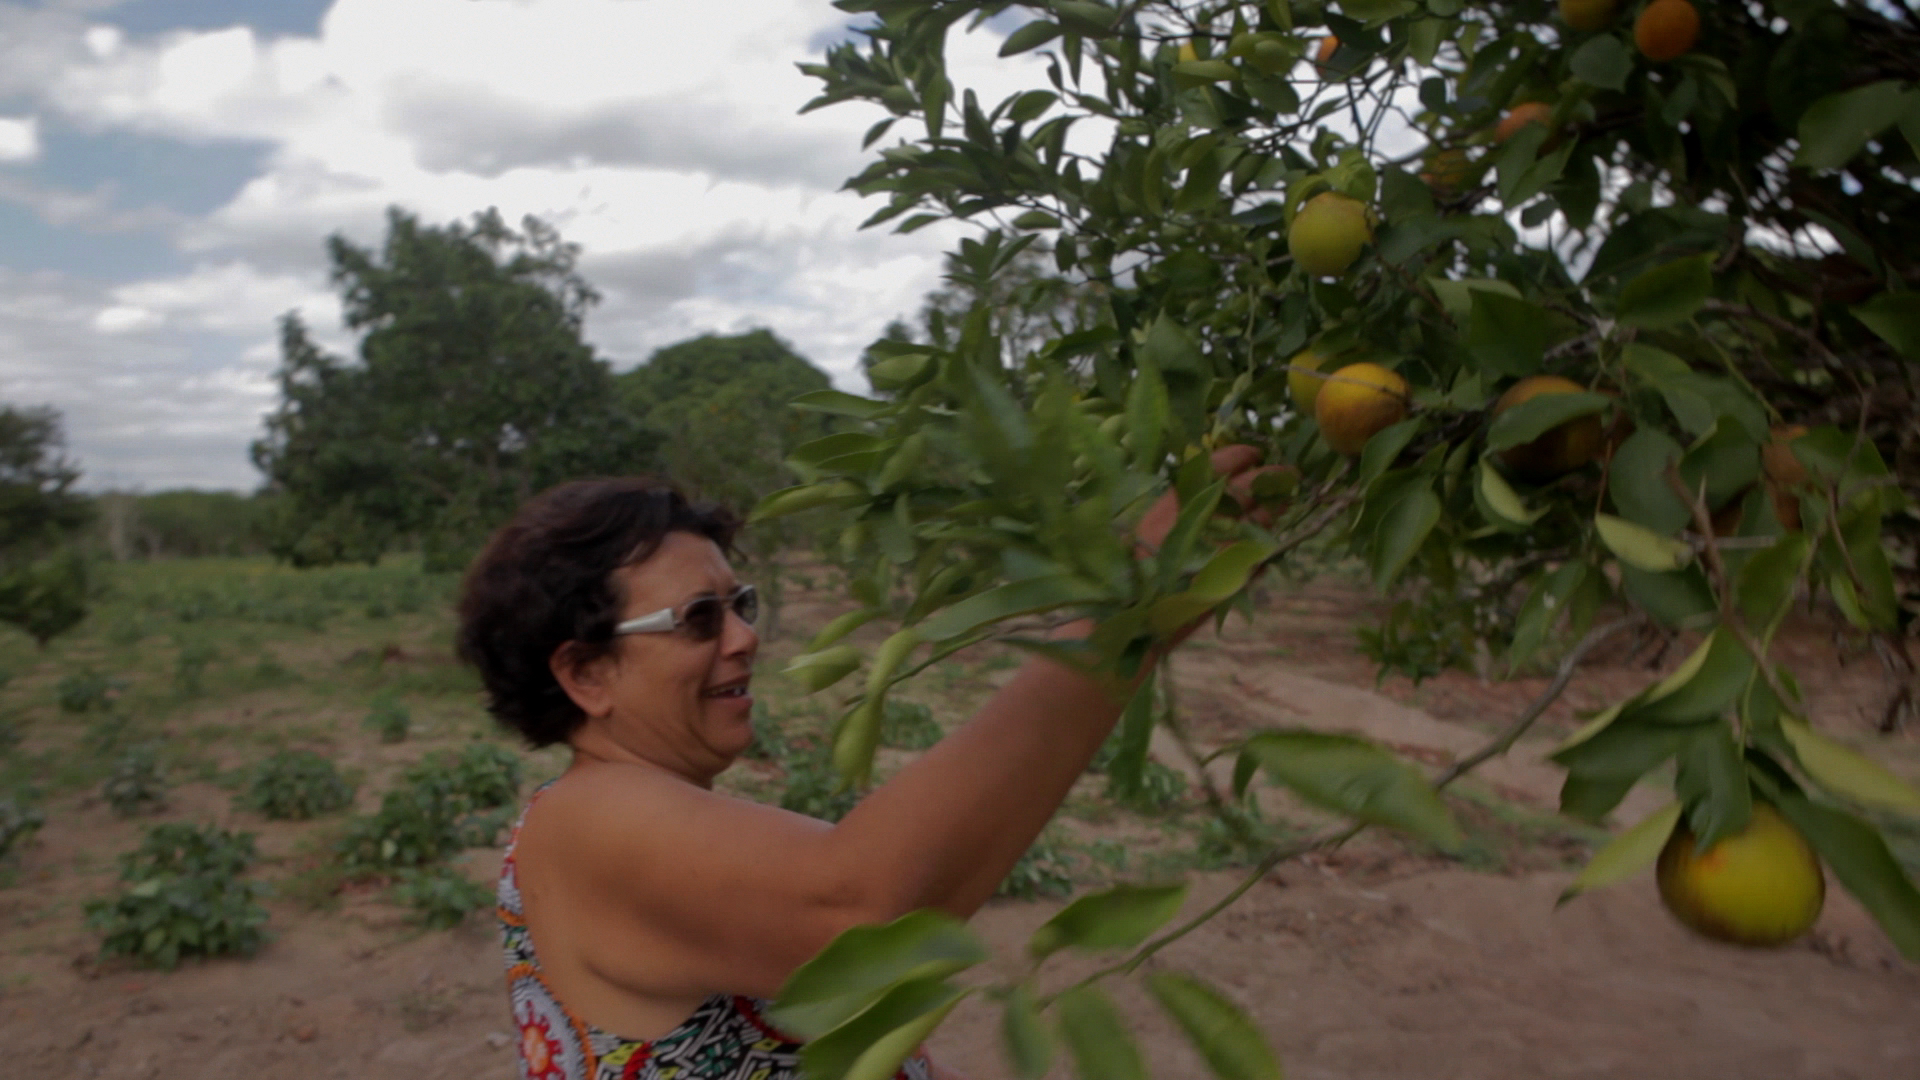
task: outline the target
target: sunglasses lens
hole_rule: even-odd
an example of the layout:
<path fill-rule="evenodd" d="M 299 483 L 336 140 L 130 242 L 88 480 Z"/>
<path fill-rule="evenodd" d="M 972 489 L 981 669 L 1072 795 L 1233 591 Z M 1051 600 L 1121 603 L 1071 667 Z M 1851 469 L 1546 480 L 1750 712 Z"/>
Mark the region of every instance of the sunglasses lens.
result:
<path fill-rule="evenodd" d="M 693 601 L 685 608 L 682 617 L 682 624 L 691 636 L 700 641 L 712 640 L 719 635 L 724 619 L 724 602 L 717 598 L 707 597 Z"/>
<path fill-rule="evenodd" d="M 733 610 L 742 620 L 750 625 L 756 621 L 758 610 L 757 593 L 752 586 L 747 586 L 733 600 Z"/>

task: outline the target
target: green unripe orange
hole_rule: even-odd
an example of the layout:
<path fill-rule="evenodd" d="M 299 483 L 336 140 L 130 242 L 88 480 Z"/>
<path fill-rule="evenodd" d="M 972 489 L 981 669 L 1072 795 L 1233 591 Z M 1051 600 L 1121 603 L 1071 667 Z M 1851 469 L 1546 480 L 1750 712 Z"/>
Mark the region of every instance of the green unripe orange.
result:
<path fill-rule="evenodd" d="M 1366 206 L 1358 200 L 1339 193 L 1327 192 L 1310 198 L 1295 217 L 1288 231 L 1289 252 L 1300 267 L 1312 276 L 1336 276 L 1345 272 L 1371 237 Z"/>
<path fill-rule="evenodd" d="M 1748 826 L 1703 851 L 1697 849 L 1693 833 L 1682 819 L 1659 856 L 1656 875 L 1661 901 L 1684 926 L 1712 940 L 1754 947 L 1779 946 L 1800 937 L 1814 924 L 1824 904 L 1825 884 L 1820 863 L 1800 832 L 1771 806 L 1755 802 Z"/>
<path fill-rule="evenodd" d="M 1316 374 L 1327 359 L 1309 348 L 1296 354 L 1288 361 L 1289 371 L 1287 375 L 1287 382 L 1291 399 L 1296 409 L 1305 414 L 1314 413 L 1316 397 L 1326 380 L 1325 374 Z M 1302 368 L 1312 369 L 1308 371 L 1296 370 Z"/>
<path fill-rule="evenodd" d="M 1360 454 L 1373 435 L 1405 419 L 1408 409 L 1408 385 L 1402 377 L 1378 364 L 1356 363 L 1337 369 L 1320 389 L 1315 400 L 1314 415 L 1324 438 L 1339 453 L 1351 456 Z"/>

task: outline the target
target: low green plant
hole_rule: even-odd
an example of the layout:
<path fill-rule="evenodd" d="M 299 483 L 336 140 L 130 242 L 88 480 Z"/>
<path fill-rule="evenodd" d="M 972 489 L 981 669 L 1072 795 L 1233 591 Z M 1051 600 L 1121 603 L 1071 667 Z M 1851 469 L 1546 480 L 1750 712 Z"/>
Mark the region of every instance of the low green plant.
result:
<path fill-rule="evenodd" d="M 383 743 L 399 743 L 407 738 L 411 725 L 411 715 L 407 707 L 395 697 L 383 696 L 375 701 L 369 713 L 363 721 L 363 727 L 377 733 Z"/>
<path fill-rule="evenodd" d="M 165 777 L 155 748 L 149 744 L 131 748 L 121 756 L 101 788 L 101 793 L 117 817 L 127 818 L 154 812 L 166 807 Z"/>
<path fill-rule="evenodd" d="M 29 840 L 45 823 L 45 816 L 43 812 L 30 804 L 24 796 L 18 795 L 0 800 L 0 859 L 9 856 L 17 846 Z"/>
<path fill-rule="evenodd" d="M 933 716 L 930 708 L 923 704 L 890 698 L 885 702 L 881 732 L 882 745 L 907 750 L 924 750 L 935 744 L 946 734 Z"/>
<path fill-rule="evenodd" d="M 837 791 L 842 777 L 832 767 L 829 748 L 823 744 L 808 744 L 797 747 L 783 762 L 787 776 L 787 782 L 779 801 L 781 808 L 825 821 L 838 822 L 859 802 L 861 794 L 853 790 Z"/>
<path fill-rule="evenodd" d="M 191 642 L 181 644 L 177 654 L 174 673 L 174 688 L 182 697 L 198 697 L 203 693 L 205 671 L 217 655 L 217 651 L 211 644 L 204 642 Z"/>
<path fill-rule="evenodd" d="M 344 865 L 353 874 L 383 873 L 433 864 L 465 847 L 490 845 L 511 820 L 524 768 L 517 754 L 497 744 L 474 742 L 457 754 L 442 753 L 417 763 L 404 773 L 400 784 L 384 796 L 378 813 L 351 821 L 337 848 Z"/>
<path fill-rule="evenodd" d="M 1162 763 L 1149 758 L 1144 763 L 1137 782 L 1123 785 L 1110 772 L 1107 793 L 1109 798 L 1137 812 L 1152 814 L 1163 813 L 1179 805 L 1186 797 L 1189 787 L 1185 776 Z"/>
<path fill-rule="evenodd" d="M 238 808 L 251 810 L 276 820 L 303 820 L 345 808 L 352 803 L 355 789 L 343 777 L 333 762 L 309 750 L 289 750 L 276 753 L 254 767 L 247 788 L 235 796 L 234 805 Z"/>
<path fill-rule="evenodd" d="M 491 890 L 470 880 L 453 868 L 443 865 L 401 871 L 389 893 L 390 900 L 412 909 L 416 922 L 428 929 L 443 930 L 459 926 L 471 912 L 492 906 L 494 898 Z"/>
<path fill-rule="evenodd" d="M 253 953 L 263 942 L 267 911 L 257 902 L 267 887 L 238 877 L 256 858 L 253 834 L 236 834 L 210 826 L 170 823 L 150 827 L 140 847 L 120 857 L 120 880 L 127 886 L 116 896 L 91 900 L 85 906 L 88 927 L 104 932 L 102 955 L 126 956 L 144 965 L 172 969 L 183 957 Z"/>
<path fill-rule="evenodd" d="M 82 714 L 107 711 L 120 691 L 124 688 L 124 684 L 90 668 L 84 668 L 63 678 L 55 686 L 56 699 L 61 711 L 73 714 Z"/>
<path fill-rule="evenodd" d="M 1022 856 L 993 894 L 997 897 L 1023 899 L 1064 896 L 1072 890 L 1071 864 L 1064 846 L 1043 834 Z"/>
<path fill-rule="evenodd" d="M 131 716 L 118 712 L 110 712 L 89 722 L 83 736 L 83 743 L 88 750 L 97 755 L 108 755 L 120 749 L 133 724 Z"/>

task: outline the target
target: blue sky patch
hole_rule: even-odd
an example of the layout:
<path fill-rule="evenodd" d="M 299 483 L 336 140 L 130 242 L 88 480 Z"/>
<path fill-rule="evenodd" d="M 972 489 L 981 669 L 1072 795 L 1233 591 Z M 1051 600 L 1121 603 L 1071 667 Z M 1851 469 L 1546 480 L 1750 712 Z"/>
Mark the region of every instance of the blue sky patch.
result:
<path fill-rule="evenodd" d="M 130 34 L 145 35 L 171 31 L 218 30 L 244 24 L 251 27 L 257 36 L 317 35 L 321 18 L 333 5 L 331 0 L 128 0 L 119 6 L 101 13 L 100 21 L 118 26 Z"/>
<path fill-rule="evenodd" d="M 226 204 L 248 180 L 262 173 L 270 145 L 264 142 L 218 141 L 195 142 L 124 132 L 83 133 L 54 122 L 43 122 L 40 133 L 42 156 L 26 173 L 41 185 L 89 192 L 108 182 L 116 186 L 116 207 L 127 209 L 156 205 L 188 215 L 204 215 Z"/>

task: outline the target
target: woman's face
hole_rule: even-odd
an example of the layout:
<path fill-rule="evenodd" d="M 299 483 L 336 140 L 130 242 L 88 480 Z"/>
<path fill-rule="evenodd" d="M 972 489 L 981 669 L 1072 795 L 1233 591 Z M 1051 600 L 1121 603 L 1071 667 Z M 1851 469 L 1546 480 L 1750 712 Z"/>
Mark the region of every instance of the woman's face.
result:
<path fill-rule="evenodd" d="M 705 785 L 733 762 L 752 740 L 751 695 L 715 696 L 717 688 L 746 685 L 760 641 L 754 629 L 729 609 L 718 638 L 698 642 L 684 626 L 671 632 L 628 634 L 615 639 L 610 655 L 561 679 L 588 717 L 570 740 L 577 750 L 612 760 L 645 760 Z M 717 544 L 691 533 L 671 532 L 648 560 L 614 571 L 615 590 L 624 597 L 620 617 L 623 621 L 668 609 L 680 614 L 689 602 L 705 596 L 727 597 L 740 584 Z"/>

